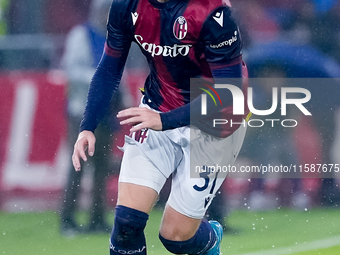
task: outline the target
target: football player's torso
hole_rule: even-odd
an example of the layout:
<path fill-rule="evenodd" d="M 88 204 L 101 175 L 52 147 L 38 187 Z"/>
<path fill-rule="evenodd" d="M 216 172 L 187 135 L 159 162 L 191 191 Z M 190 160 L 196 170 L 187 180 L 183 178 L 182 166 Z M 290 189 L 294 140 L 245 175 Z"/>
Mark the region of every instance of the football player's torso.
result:
<path fill-rule="evenodd" d="M 148 80 L 145 85 L 146 92 L 149 97 L 157 100 L 156 105 L 162 111 L 176 108 L 184 104 L 189 102 L 190 78 L 202 76 L 211 76 L 210 70 L 205 60 L 203 52 L 204 46 L 200 40 L 201 32 L 204 21 L 211 10 L 219 6 L 218 1 L 200 0 L 196 1 L 184 0 L 171 0 L 165 3 L 160 3 L 155 0 L 131 0 L 130 11 L 126 17 L 131 19 L 128 23 L 131 27 L 133 39 L 139 46 L 144 55 L 147 57 L 151 72 Z"/>

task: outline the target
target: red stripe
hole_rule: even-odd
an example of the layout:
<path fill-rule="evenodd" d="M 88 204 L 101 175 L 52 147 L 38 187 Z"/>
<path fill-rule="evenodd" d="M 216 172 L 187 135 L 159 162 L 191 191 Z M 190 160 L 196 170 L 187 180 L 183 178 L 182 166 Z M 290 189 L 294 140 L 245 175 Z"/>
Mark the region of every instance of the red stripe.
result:
<path fill-rule="evenodd" d="M 177 83 L 174 81 L 163 60 L 163 56 L 154 56 L 153 58 L 155 70 L 157 74 L 158 79 L 160 83 L 160 90 L 159 92 L 163 100 L 162 104 L 159 107 L 159 111 L 166 112 L 184 105 L 184 99 L 181 94 L 181 90 L 177 87 Z M 137 9 L 137 13 L 147 13 L 147 15 L 143 15 L 143 22 L 139 22 L 135 29 L 135 35 L 143 35 L 143 42 L 152 43 L 156 45 L 160 45 L 160 39 L 161 31 L 160 22 L 153 22 L 156 20 L 160 20 L 160 11 L 151 5 L 148 0 L 140 0 Z"/>
<path fill-rule="evenodd" d="M 178 21 L 177 24 L 177 33 L 176 31 L 178 38 L 180 38 L 180 35 L 181 25 Z"/>
<path fill-rule="evenodd" d="M 10 74 L 2 73 L 0 78 L 0 82 L 4 88 L 0 94 L 0 124 L 1 122 L 0 129 L 1 140 L 0 145 L 0 192 L 2 192 L 2 186 L 4 185 L 3 178 L 3 170 L 9 149 L 9 146 L 8 146 L 11 129 L 12 114 L 13 110 L 15 94 L 15 83 L 13 82 L 13 78 Z M 19 75 L 16 73 L 14 73 L 14 77 Z M 1 205 L 1 200 L 0 203 Z"/>
<path fill-rule="evenodd" d="M 211 86 L 207 84 L 203 84 L 206 86 L 215 93 L 215 94 L 218 98 L 222 106 L 222 102 L 220 97 L 216 90 Z"/>
<path fill-rule="evenodd" d="M 187 38 L 187 37 L 184 39 L 192 40 L 196 40 L 198 39 L 203 25 L 205 21 L 207 16 L 217 7 L 222 5 L 223 3 L 222 1 L 200 0 L 190 0 L 186 9 L 183 15 L 186 18 L 187 22 L 188 29 L 190 29 L 190 34 L 192 34 L 194 38 Z M 193 21 L 191 17 L 200 17 L 200 18 Z M 201 7 L 204 6 L 204 8 Z"/>
<path fill-rule="evenodd" d="M 175 22 L 174 29 L 174 33 L 177 38 L 178 36 L 178 24 L 179 23 Z"/>
<path fill-rule="evenodd" d="M 214 9 L 221 5 L 222 5 L 222 1 L 200 0 L 190 0 L 186 9 L 183 15 L 186 19 L 187 23 L 187 30 L 191 32 L 186 33 L 186 37 L 181 41 L 185 44 L 191 44 L 199 38 L 204 22 L 207 16 Z M 192 62 L 199 66 L 202 71 L 202 77 L 212 77 L 212 76 L 209 64 L 206 61 L 204 55 L 199 58 L 195 55 L 195 51 L 191 50 L 189 53 L 189 56 Z M 193 20 L 191 17 L 196 17 L 196 16 L 201 18 Z M 198 8 L 198 6 L 205 6 L 205 8 Z"/>
<path fill-rule="evenodd" d="M 104 50 L 107 55 L 113 57 L 118 58 L 122 56 L 122 51 L 119 51 L 111 48 L 106 44 L 108 43 L 105 43 Z"/>

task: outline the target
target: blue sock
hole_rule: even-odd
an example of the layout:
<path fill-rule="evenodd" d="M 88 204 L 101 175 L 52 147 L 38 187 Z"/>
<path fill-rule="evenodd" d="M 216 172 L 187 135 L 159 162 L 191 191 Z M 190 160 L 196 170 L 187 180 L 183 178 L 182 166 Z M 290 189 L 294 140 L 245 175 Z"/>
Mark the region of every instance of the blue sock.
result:
<path fill-rule="evenodd" d="M 134 209 L 119 205 L 115 208 L 115 214 L 114 227 L 111 235 L 110 242 L 110 255 L 132 254 L 139 255 L 146 255 L 146 245 L 144 233 L 144 229 L 149 216 L 145 213 Z"/>
<path fill-rule="evenodd" d="M 174 241 L 168 240 L 159 235 L 159 237 L 165 248 L 169 251 L 175 254 L 188 254 L 197 255 L 203 253 L 209 249 L 215 244 L 216 240 L 216 236 L 214 231 L 208 221 L 202 220 L 201 224 L 200 224 L 199 228 L 193 237 L 188 240 L 184 241 Z"/>

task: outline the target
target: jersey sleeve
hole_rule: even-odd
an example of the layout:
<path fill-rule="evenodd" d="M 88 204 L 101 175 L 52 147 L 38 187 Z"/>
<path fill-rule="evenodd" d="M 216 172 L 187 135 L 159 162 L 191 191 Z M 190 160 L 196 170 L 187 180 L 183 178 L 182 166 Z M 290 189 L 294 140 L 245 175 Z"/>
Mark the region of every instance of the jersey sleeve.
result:
<path fill-rule="evenodd" d="M 237 24 L 232 14 L 231 8 L 227 6 L 221 6 L 213 11 L 207 18 L 204 23 L 202 29 L 201 36 L 204 46 L 204 55 L 212 70 L 220 68 L 229 65 L 242 55 L 242 41 L 239 29 Z"/>
<path fill-rule="evenodd" d="M 118 89 L 130 46 L 132 41 L 130 32 L 127 21 L 125 23 L 126 10 L 123 4 L 127 1 L 119 0 L 114 0 L 110 10 L 107 26 L 107 37 L 103 54 L 90 84 L 85 111 L 80 126 L 79 131 L 88 130 L 93 132 L 96 128 L 101 120 L 104 116 L 109 108 L 112 97 Z"/>
<path fill-rule="evenodd" d="M 131 1 L 119 0 L 114 0 L 112 4 L 108 18 L 107 27 L 107 46 L 115 50 L 120 50 L 118 51 L 124 50 L 128 47 L 129 48 L 132 41 L 133 34 L 131 20 L 131 15 L 128 11 L 127 12 L 128 8 L 127 4 Z"/>

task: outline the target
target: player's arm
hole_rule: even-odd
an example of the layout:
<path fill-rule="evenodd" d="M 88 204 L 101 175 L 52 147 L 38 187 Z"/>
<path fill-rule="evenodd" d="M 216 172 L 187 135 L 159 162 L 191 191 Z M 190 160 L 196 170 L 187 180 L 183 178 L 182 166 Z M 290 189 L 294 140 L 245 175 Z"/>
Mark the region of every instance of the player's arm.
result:
<path fill-rule="evenodd" d="M 204 54 L 208 62 L 214 79 L 221 78 L 228 78 L 228 81 L 241 89 L 242 83 L 242 43 L 239 29 L 229 7 L 223 6 L 213 11 L 204 23 L 201 34 L 201 40 L 204 50 Z M 170 129 L 197 123 L 196 122 L 203 121 L 206 117 L 201 114 L 202 102 L 199 96 L 188 104 L 168 112 L 159 114 L 161 115 L 162 126 L 163 130 Z M 207 97 L 207 103 L 208 115 L 212 114 L 219 111 L 223 108 L 232 104 L 232 95 L 230 91 L 226 89 L 215 89 L 220 96 L 222 104 L 215 105 L 215 103 L 211 97 Z M 215 94 L 211 89 L 207 89 L 211 94 Z M 196 123 L 190 123 L 190 120 L 195 120 Z"/>
<path fill-rule="evenodd" d="M 79 129 L 80 133 L 74 147 L 74 152 L 72 158 L 74 167 L 78 172 L 80 169 L 80 157 L 86 162 L 87 158 L 85 152 L 88 148 L 88 153 L 91 157 L 94 153 L 95 138 L 93 133 L 99 123 L 109 108 L 111 99 L 114 94 L 117 90 L 120 82 L 129 49 L 132 41 L 130 35 L 124 25 L 122 15 L 124 15 L 124 11 L 120 5 L 114 1 L 111 8 L 107 27 L 108 31 L 107 38 L 102 58 L 97 68 L 90 84 L 85 111 Z"/>
<path fill-rule="evenodd" d="M 80 157 L 87 162 L 87 158 L 85 152 L 88 148 L 88 153 L 91 157 L 94 153 L 95 138 L 93 133 L 99 123 L 109 108 L 111 99 L 118 88 L 122 74 L 127 54 L 127 50 L 118 51 L 111 48 L 106 44 L 104 52 L 101 60 L 92 79 L 89 90 L 84 114 L 80 126 L 78 138 L 74 147 L 74 152 L 72 157 L 74 166 L 76 170 L 80 171 Z"/>

